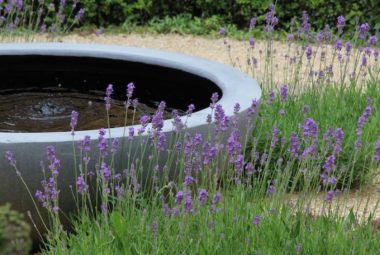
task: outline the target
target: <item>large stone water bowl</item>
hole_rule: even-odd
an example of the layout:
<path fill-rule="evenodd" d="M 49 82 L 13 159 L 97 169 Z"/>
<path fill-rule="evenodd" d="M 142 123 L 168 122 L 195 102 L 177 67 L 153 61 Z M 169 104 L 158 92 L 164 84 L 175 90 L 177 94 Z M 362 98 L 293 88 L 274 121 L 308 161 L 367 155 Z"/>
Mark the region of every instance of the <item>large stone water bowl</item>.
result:
<path fill-rule="evenodd" d="M 83 92 L 94 90 L 104 93 L 106 86 L 110 83 L 114 84 L 114 97 L 125 98 L 126 84 L 133 81 L 136 85 L 135 97 L 148 99 L 148 103 L 164 100 L 169 107 L 186 110 L 188 104 L 195 104 L 196 110 L 187 121 L 188 131 L 206 134 L 208 130 L 206 120 L 211 111 L 209 107 L 211 94 L 218 91 L 220 97 L 218 104 L 222 105 L 227 115 L 232 116 L 235 103 L 240 103 L 242 115 L 251 105 L 253 99 L 260 100 L 261 90 L 257 82 L 245 74 L 229 66 L 205 59 L 156 50 L 106 45 L 93 45 L 57 43 L 36 44 L 1 44 L 0 49 L 0 95 L 6 95 L 10 90 L 22 92 L 31 88 L 43 89 L 54 86 Z M 71 135 L 68 118 L 67 125 L 57 132 L 27 132 L 0 132 L 0 205 L 10 201 L 13 208 L 23 212 L 30 210 L 38 225 L 38 220 L 32 201 L 19 179 L 6 161 L 4 155 L 7 150 L 12 151 L 17 161 L 18 168 L 33 194 L 37 189 L 41 189 L 42 172 L 41 161 L 47 164 L 46 149 L 49 144 L 54 146 L 62 167 L 59 174 L 60 200 L 61 210 L 70 210 L 74 205 L 69 186 L 75 184 L 72 140 L 77 141 L 87 135 L 91 136 L 92 142 L 96 146 L 99 129 L 76 131 L 74 137 Z M 112 137 L 123 138 L 123 127 L 111 128 Z M 167 119 L 163 129 L 169 136 L 172 131 L 172 120 Z M 129 147 L 128 141 L 124 144 Z M 136 124 L 135 129 L 140 128 Z"/>

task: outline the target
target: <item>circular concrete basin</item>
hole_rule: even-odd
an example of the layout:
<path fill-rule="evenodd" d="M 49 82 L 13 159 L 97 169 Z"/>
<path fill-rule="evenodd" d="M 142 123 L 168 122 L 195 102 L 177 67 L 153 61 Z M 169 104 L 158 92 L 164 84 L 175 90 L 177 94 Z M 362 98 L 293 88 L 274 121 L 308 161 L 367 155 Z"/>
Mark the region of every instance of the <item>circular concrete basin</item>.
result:
<path fill-rule="evenodd" d="M 168 106 L 178 109 L 185 109 L 191 103 L 196 106 L 196 110 L 187 121 L 187 131 L 192 132 L 208 133 L 208 127 L 206 122 L 207 116 L 212 111 L 209 107 L 212 92 L 218 92 L 220 96 L 218 103 L 222 105 L 228 117 L 232 115 L 235 103 L 239 103 L 241 107 L 240 114 L 244 114 L 251 105 L 253 99 L 259 100 L 261 96 L 261 91 L 256 81 L 232 67 L 205 59 L 156 50 L 106 45 L 93 45 L 57 43 L 37 44 L 0 44 L 0 75 L 2 79 L 0 86 L 0 94 L 4 95 L 10 89 L 17 89 L 21 91 L 32 87 L 42 88 L 52 86 L 68 87 L 82 91 L 95 90 L 104 91 L 108 83 L 113 83 L 115 91 L 113 97 L 124 97 L 127 83 L 132 82 L 136 83 L 136 96 L 140 98 L 149 98 L 150 102 L 165 100 Z M 98 129 L 77 131 L 74 137 L 70 133 L 69 122 L 58 132 L 0 132 L 0 154 L 4 155 L 7 150 L 12 151 L 17 161 L 17 165 L 25 180 L 32 192 L 41 188 L 40 182 L 43 177 L 40 161 L 46 161 L 46 146 L 51 145 L 55 146 L 57 156 L 61 161 L 62 166 L 59 177 L 60 197 L 60 205 L 63 210 L 68 210 L 74 206 L 69 186 L 74 184 L 74 166 L 72 141 L 78 141 L 87 135 L 91 137 L 93 144 L 97 144 Z M 35 215 L 32 202 L 20 181 L 7 164 L 3 155 L 0 160 L 0 205 L 10 201 L 13 208 L 23 212 L 30 210 Z M 113 137 L 123 138 L 123 127 L 115 127 L 110 130 Z M 163 132 L 170 134 L 172 130 L 172 120 L 168 119 L 164 123 Z M 138 129 L 139 125 L 133 126 Z"/>

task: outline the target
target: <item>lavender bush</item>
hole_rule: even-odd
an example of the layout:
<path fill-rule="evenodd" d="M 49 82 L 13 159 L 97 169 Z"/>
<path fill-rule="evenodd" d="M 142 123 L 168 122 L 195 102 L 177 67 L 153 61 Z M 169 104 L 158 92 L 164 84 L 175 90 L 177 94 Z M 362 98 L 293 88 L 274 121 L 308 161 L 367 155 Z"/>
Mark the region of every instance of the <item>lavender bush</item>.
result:
<path fill-rule="evenodd" d="M 48 39 L 53 39 L 60 35 L 65 33 L 80 23 L 86 11 L 82 7 L 81 9 L 79 0 L 66 1 L 66 0 L 55 1 L 35 0 L 26 1 L 20 0 L 2 0 L 0 3 L 0 35 L 1 41 L 8 41 L 12 42 L 20 40 L 32 41 L 36 40 L 36 35 L 48 35 Z"/>

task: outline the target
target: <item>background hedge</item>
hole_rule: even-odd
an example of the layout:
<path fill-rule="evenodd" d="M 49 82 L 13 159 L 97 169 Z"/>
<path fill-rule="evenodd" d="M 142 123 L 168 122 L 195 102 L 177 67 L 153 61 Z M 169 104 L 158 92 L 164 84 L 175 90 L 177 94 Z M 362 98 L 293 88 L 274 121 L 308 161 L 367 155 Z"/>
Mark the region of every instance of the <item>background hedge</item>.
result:
<path fill-rule="evenodd" d="M 190 15 L 195 18 L 205 19 L 216 16 L 222 20 L 225 24 L 234 24 L 241 28 L 246 28 L 251 17 L 256 16 L 259 21 L 263 21 L 265 12 L 272 1 L 264 0 L 82 0 L 81 3 L 86 10 L 85 24 L 94 24 L 98 26 L 121 25 L 126 22 L 142 25 L 146 24 L 153 19 L 161 19 L 167 16 Z M 343 1 L 331 0 L 297 0 L 287 1 L 283 0 L 278 2 L 276 6 L 277 15 L 280 19 L 279 28 L 285 30 L 293 17 L 300 17 L 304 10 L 308 12 L 312 26 L 316 29 L 322 29 L 326 23 L 335 28 L 337 15 L 345 15 L 348 26 L 352 29 L 355 25 L 357 16 L 360 22 L 367 22 L 371 24 L 372 32 L 376 29 L 380 29 L 380 0 L 347 0 Z"/>

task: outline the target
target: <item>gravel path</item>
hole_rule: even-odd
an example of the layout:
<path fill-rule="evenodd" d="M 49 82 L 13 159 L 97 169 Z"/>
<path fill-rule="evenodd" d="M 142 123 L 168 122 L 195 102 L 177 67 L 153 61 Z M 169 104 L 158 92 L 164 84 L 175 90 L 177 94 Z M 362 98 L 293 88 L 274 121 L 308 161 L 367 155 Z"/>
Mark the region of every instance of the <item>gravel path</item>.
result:
<path fill-rule="evenodd" d="M 115 44 L 119 45 L 158 49 L 163 50 L 182 53 L 205 58 L 227 64 L 232 63 L 227 52 L 223 39 L 215 39 L 191 36 L 192 35 L 160 34 L 156 35 L 150 34 L 109 35 L 103 35 L 99 36 L 86 34 L 82 35 L 74 34 L 62 38 L 62 42 L 79 43 Z M 357 211 L 359 215 L 367 215 L 375 206 L 379 197 L 377 190 L 379 183 L 377 180 L 376 185 L 365 187 L 360 191 L 354 191 L 340 196 L 332 203 L 331 208 L 341 207 L 340 209 L 345 208 L 347 213 L 350 208 L 354 207 Z M 232 47 L 231 52 L 235 59 L 233 61 L 240 61 L 246 59 L 248 42 L 230 40 Z M 316 194 L 313 202 L 311 206 L 315 212 L 319 212 L 325 205 L 323 202 L 325 196 Z M 287 45 L 276 41 L 274 47 L 277 50 L 276 54 L 284 55 L 287 51 Z M 256 42 L 255 51 L 264 50 L 264 42 Z M 276 70 L 276 79 L 280 80 L 283 74 L 283 70 Z M 285 59 L 276 59 L 278 65 L 284 65 Z M 376 212 L 376 216 L 380 218 L 380 207 Z M 291 199 L 296 199 L 296 195 Z"/>

